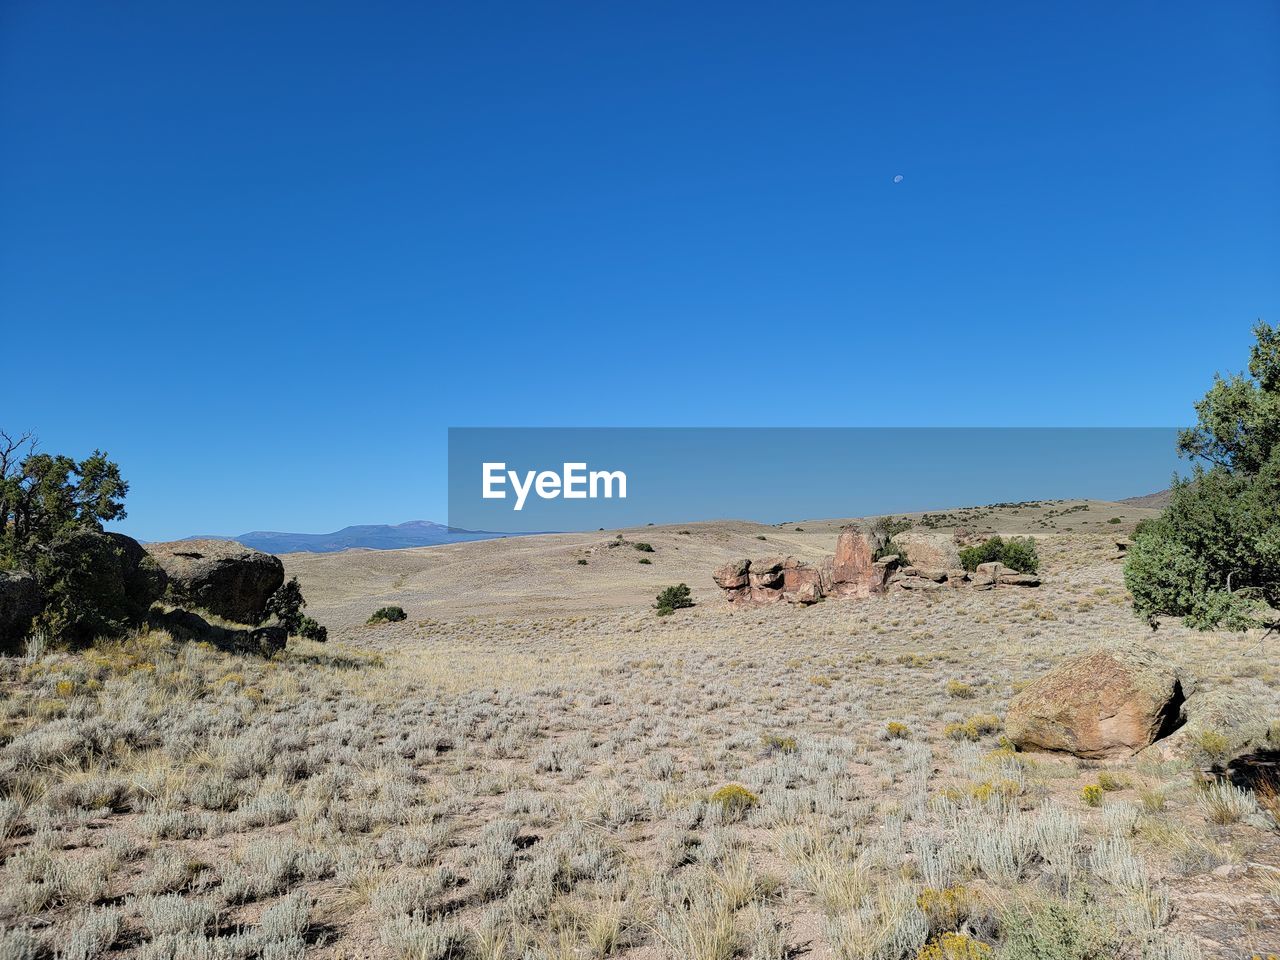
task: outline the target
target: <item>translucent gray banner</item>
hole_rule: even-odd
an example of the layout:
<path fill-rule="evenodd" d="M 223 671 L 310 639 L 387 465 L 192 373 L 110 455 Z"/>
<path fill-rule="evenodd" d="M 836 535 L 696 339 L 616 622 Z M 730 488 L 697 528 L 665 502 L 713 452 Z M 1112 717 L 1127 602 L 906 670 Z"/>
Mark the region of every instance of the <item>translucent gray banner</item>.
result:
<path fill-rule="evenodd" d="M 1081 498 L 1116 500 L 1165 488 L 1178 466 L 1174 428 L 451 428 L 449 432 L 449 526 L 461 529 L 506 532 L 565 531 L 730 518 L 768 522 L 923 511 L 992 503 Z"/>

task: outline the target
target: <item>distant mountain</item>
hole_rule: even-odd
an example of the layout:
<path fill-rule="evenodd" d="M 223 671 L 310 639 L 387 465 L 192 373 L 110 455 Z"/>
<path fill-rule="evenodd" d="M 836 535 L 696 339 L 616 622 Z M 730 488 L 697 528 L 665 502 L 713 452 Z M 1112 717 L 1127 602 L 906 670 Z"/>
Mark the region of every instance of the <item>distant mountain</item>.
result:
<path fill-rule="evenodd" d="M 1169 504 L 1172 494 L 1171 490 L 1168 489 L 1137 497 L 1127 498 L 1118 502 L 1142 508 L 1163 509 Z"/>
<path fill-rule="evenodd" d="M 331 533 L 319 534 L 292 533 L 268 531 L 255 531 L 232 537 L 213 537 L 213 539 L 230 539 L 266 553 L 314 552 L 319 553 L 335 552 L 352 548 L 393 549 L 428 546 L 505 537 L 512 534 L 454 528 L 428 521 L 417 520 L 395 525 L 353 525 Z"/>

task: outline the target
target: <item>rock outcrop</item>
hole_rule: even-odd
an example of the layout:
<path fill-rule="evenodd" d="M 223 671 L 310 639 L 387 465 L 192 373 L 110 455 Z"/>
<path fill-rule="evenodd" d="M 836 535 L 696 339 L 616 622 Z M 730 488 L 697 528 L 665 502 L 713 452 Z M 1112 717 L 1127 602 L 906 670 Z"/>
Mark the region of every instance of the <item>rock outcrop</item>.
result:
<path fill-rule="evenodd" d="M 743 606 L 760 606 L 784 601 L 803 605 L 820 601 L 826 594 L 823 571 L 791 557 L 781 558 L 774 557 L 753 560 L 749 559 L 734 560 L 723 565 L 713 573 L 713 578 L 731 604 Z"/>
<path fill-rule="evenodd" d="M 1041 581 L 1038 576 L 1031 574 L 1025 574 L 1004 566 L 1001 562 L 994 562 L 979 563 L 971 579 L 975 586 L 981 589 L 990 589 L 1000 585 L 1011 586 L 1038 587 Z"/>
<path fill-rule="evenodd" d="M 953 535 L 942 532 L 913 528 L 894 535 L 893 543 L 905 553 L 904 558 L 909 565 L 932 570 L 946 570 L 960 567 L 959 548 Z"/>
<path fill-rule="evenodd" d="M 1100 649 L 1065 661 L 1016 695 L 1011 703 L 1005 723 L 1006 735 L 1019 748 L 1067 752 L 1079 757 L 1095 759 L 1131 756 L 1171 732 L 1183 721 L 1184 681 L 1178 670 L 1158 651 L 1135 645 L 1121 645 Z"/>
<path fill-rule="evenodd" d="M 840 530 L 834 555 L 814 566 L 793 558 L 738 559 L 727 562 L 713 572 L 713 578 L 732 605 L 762 605 L 784 601 L 807 605 L 827 597 L 862 598 L 891 589 L 931 593 L 946 587 L 954 589 L 971 583 L 977 589 L 992 589 L 998 586 L 1036 587 L 1041 583 L 1037 576 L 1015 572 L 999 563 L 981 564 L 973 575 L 961 568 L 954 538 L 926 530 L 911 539 L 909 530 L 893 539 L 899 545 L 915 543 L 915 553 L 933 562 L 904 563 L 905 558 L 897 554 L 875 557 L 886 548 L 883 540 L 852 525 Z"/>
<path fill-rule="evenodd" d="M 73 608 L 60 611 L 65 620 L 57 625 L 62 639 L 74 645 L 90 644 L 99 637 L 117 635 L 144 622 L 153 603 L 163 595 L 167 580 L 163 570 L 137 541 L 125 535 L 85 527 L 61 534 L 49 546 L 42 590 L 52 596 L 65 595 L 77 598 Z"/>
<path fill-rule="evenodd" d="M 835 555 L 832 564 L 832 595 L 844 597 L 863 597 L 882 590 L 888 576 L 889 564 L 877 564 L 874 558 L 876 544 L 870 536 L 857 528 L 851 526 L 842 529 L 837 540 Z"/>
<path fill-rule="evenodd" d="M 28 633 L 32 619 L 40 612 L 41 606 L 35 576 L 24 570 L 0 572 L 0 653 L 10 654 L 21 653 L 24 641 Z"/>
<path fill-rule="evenodd" d="M 168 575 L 167 599 L 177 606 L 201 609 L 235 623 L 258 624 L 264 619 L 267 600 L 284 582 L 283 564 L 277 557 L 251 549 L 233 541 L 204 539 L 150 544 L 146 548 Z"/>

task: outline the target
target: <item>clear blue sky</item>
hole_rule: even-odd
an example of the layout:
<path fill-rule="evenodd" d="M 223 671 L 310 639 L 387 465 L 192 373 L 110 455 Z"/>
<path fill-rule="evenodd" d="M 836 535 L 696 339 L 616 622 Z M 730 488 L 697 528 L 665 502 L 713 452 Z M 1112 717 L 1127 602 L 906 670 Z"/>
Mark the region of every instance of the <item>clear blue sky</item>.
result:
<path fill-rule="evenodd" d="M 133 483 L 127 530 L 145 538 L 266 528 L 307 531 L 445 515 L 445 429 L 451 425 L 1164 425 L 1183 423 L 1215 370 L 1242 367 L 1254 318 L 1280 319 L 1280 11 L 1275 2 L 1039 4 L 471 3 L 6 2 L 0 5 L 0 322 L 3 332 L 0 426 L 38 431 L 47 449 L 79 454 L 105 446 Z"/>

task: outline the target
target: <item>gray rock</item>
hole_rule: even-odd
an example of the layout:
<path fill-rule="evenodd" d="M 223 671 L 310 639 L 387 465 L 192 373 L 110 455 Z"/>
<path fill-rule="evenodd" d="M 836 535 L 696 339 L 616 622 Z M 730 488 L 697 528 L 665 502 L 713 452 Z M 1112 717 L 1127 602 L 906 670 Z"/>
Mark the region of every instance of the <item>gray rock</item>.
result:
<path fill-rule="evenodd" d="M 1006 572 L 1001 574 L 997 582 L 1002 585 L 1029 587 L 1039 587 L 1042 581 L 1036 575 L 1011 572 Z"/>
<path fill-rule="evenodd" d="M 29 631 L 31 621 L 40 611 L 41 607 L 35 578 L 30 572 L 22 570 L 0 572 L 0 652 L 8 654 L 21 653 L 24 641 Z"/>
<path fill-rule="evenodd" d="M 168 575 L 167 599 L 178 606 L 203 610 L 235 623 L 258 624 L 263 620 L 268 599 L 284 582 L 283 564 L 277 557 L 254 550 L 233 541 L 207 540 L 191 540 L 149 544 L 146 548 Z"/>
<path fill-rule="evenodd" d="M 53 603 L 60 594 L 74 597 L 73 609 L 60 611 L 68 617 L 60 626 L 60 639 L 73 645 L 90 644 L 100 637 L 118 635 L 144 622 L 153 603 L 163 595 L 167 580 L 164 572 L 136 540 L 122 534 L 85 527 L 62 534 L 50 544 L 46 555 L 47 573 L 40 587 L 48 603 Z"/>
<path fill-rule="evenodd" d="M 932 569 L 941 569 L 960 566 L 958 547 L 953 536 L 948 533 L 915 528 L 897 534 L 892 542 L 904 551 L 907 559 L 911 564 Z"/>
<path fill-rule="evenodd" d="M 1184 725 L 1169 736 L 1159 741 L 1150 749 L 1166 760 L 1185 760 L 1206 766 L 1224 765 L 1242 754 L 1269 747 L 1268 734 L 1271 718 L 1257 699 L 1245 693 L 1227 688 L 1218 688 L 1190 694 L 1183 707 Z"/>

